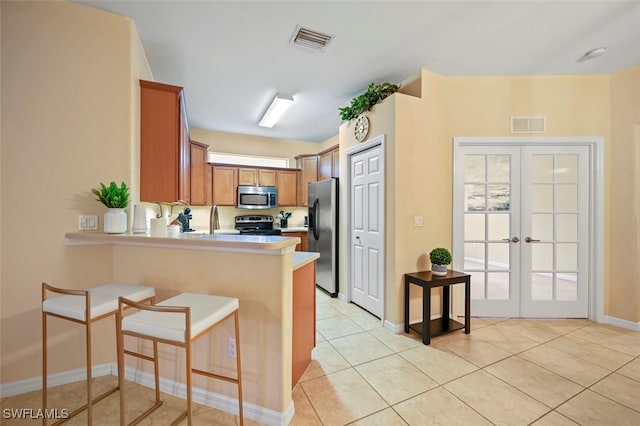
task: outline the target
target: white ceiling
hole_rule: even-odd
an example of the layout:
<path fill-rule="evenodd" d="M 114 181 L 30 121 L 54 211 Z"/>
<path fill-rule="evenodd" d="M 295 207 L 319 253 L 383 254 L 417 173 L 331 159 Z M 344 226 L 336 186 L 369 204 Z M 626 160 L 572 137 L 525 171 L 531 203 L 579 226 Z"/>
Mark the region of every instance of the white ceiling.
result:
<path fill-rule="evenodd" d="M 101 1 L 86 0 L 78 2 L 132 18 L 140 35 L 155 80 L 185 87 L 190 126 L 230 132 L 320 142 L 336 134 L 341 123 L 337 108 L 349 104 L 351 98 L 362 93 L 370 82 L 400 83 L 423 68 L 447 76 L 542 74 L 607 74 L 640 64 L 640 1 L 634 1 L 347 1 L 188 1 L 184 0 L 162 1 Z M 309 51 L 290 45 L 289 40 L 297 25 L 333 35 L 334 39 L 323 53 Z M 261 128 L 256 124 L 277 92 L 293 95 L 295 103 L 272 129 Z M 585 51 L 602 46 L 609 48 L 603 57 L 581 63 L 575 62 Z"/>

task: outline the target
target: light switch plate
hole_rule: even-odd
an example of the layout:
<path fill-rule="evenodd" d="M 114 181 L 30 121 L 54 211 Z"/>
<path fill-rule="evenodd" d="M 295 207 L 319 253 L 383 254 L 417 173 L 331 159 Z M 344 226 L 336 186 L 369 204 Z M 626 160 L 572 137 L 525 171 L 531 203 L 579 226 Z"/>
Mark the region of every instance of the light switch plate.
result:
<path fill-rule="evenodd" d="M 421 216 L 414 216 L 413 221 L 413 225 L 416 227 L 422 227 L 423 225 L 423 217 Z"/>
<path fill-rule="evenodd" d="M 98 229 L 98 215 L 78 215 L 78 229 L 82 231 L 93 231 Z"/>

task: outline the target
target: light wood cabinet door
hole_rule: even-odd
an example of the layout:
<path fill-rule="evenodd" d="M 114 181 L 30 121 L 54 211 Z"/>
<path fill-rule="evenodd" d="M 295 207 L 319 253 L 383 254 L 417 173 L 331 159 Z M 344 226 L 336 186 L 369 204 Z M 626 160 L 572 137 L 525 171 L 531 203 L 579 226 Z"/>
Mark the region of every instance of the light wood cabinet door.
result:
<path fill-rule="evenodd" d="M 291 170 L 279 170 L 277 173 L 278 206 L 297 206 L 297 171 Z"/>
<path fill-rule="evenodd" d="M 191 140 L 190 147 L 190 159 L 191 163 L 190 168 L 190 204 L 196 206 L 202 206 L 211 205 L 212 196 L 211 183 L 211 169 L 207 163 L 207 155 L 208 145 L 202 144 Z"/>
<path fill-rule="evenodd" d="M 318 181 L 318 161 L 319 159 L 317 155 L 305 156 L 307 155 L 297 157 L 298 163 L 298 168 L 301 169 L 300 176 L 298 183 L 298 205 L 303 206 L 308 206 L 308 183 Z"/>
<path fill-rule="evenodd" d="M 295 251 L 301 251 L 305 252 L 308 251 L 308 246 L 307 233 L 305 232 L 284 232 L 284 229 L 282 235 L 282 236 L 287 237 L 299 237 L 301 241 L 301 242 L 296 245 Z"/>
<path fill-rule="evenodd" d="M 277 186 L 276 170 L 258 169 L 258 186 L 264 186 L 273 187 Z"/>
<path fill-rule="evenodd" d="M 319 181 L 329 179 L 333 176 L 332 170 L 333 164 L 333 158 L 332 151 L 324 153 L 319 156 L 318 179 Z"/>
<path fill-rule="evenodd" d="M 253 168 L 248 168 L 240 167 L 238 170 L 238 184 L 242 186 L 263 186 L 276 187 L 276 170 Z"/>
<path fill-rule="evenodd" d="M 243 186 L 257 186 L 257 180 L 258 182 L 257 173 L 257 169 L 251 168 L 238 168 L 238 185 Z"/>
<path fill-rule="evenodd" d="M 235 206 L 236 204 L 238 180 L 238 167 L 213 166 L 212 178 L 213 198 L 213 204 L 220 206 Z"/>
<path fill-rule="evenodd" d="M 319 157 L 318 180 L 325 180 L 334 177 L 339 179 L 339 145 L 336 145 L 328 149 L 319 153 Z"/>
<path fill-rule="evenodd" d="M 339 172 L 340 168 L 339 163 L 339 148 L 335 148 L 332 152 L 332 177 L 339 178 L 340 176 Z"/>
<path fill-rule="evenodd" d="M 140 82 L 140 200 L 146 202 L 190 202 L 190 153 L 189 132 L 183 91 L 182 87 L 141 80 Z"/>

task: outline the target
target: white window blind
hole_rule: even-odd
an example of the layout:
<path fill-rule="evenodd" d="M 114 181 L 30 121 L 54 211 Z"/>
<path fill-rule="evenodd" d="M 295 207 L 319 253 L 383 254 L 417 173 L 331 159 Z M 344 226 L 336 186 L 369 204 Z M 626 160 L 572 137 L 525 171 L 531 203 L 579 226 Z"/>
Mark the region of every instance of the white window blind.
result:
<path fill-rule="evenodd" d="M 214 152 L 208 152 L 208 161 L 212 163 L 242 165 L 260 167 L 264 167 L 289 168 L 289 158 L 271 157 L 238 154 Z"/>

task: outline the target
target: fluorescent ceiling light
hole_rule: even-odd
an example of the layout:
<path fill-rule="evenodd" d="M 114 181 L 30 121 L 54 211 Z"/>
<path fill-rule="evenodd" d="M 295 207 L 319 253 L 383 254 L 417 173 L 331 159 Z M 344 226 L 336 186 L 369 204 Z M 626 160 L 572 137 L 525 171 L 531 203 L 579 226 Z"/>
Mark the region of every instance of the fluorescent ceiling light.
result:
<path fill-rule="evenodd" d="M 290 106 L 293 101 L 293 97 L 285 95 L 276 95 L 276 96 L 269 107 L 266 111 L 259 123 L 259 126 L 265 127 L 272 128 Z"/>
<path fill-rule="evenodd" d="M 605 54 L 607 49 L 606 47 L 600 47 L 591 50 L 587 52 L 578 59 L 577 62 L 584 62 L 601 56 Z"/>

